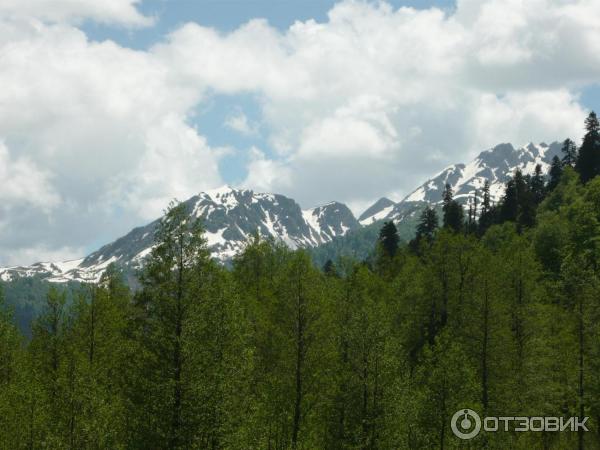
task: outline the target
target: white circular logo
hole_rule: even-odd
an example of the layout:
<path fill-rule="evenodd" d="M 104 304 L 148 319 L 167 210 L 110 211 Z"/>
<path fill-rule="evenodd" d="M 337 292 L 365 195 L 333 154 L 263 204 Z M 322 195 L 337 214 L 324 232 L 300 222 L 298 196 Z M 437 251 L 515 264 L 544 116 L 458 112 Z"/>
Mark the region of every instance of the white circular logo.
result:
<path fill-rule="evenodd" d="M 471 439 L 478 435 L 481 429 L 481 420 L 478 414 L 474 411 L 470 409 L 461 409 L 454 414 L 451 420 L 451 428 L 453 432 L 458 438 L 466 440 Z"/>

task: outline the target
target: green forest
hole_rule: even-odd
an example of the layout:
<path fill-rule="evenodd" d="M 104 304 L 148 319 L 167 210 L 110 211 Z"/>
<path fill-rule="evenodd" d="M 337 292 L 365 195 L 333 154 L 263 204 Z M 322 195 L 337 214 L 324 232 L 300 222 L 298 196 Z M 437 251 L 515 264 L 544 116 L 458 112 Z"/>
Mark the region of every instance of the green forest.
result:
<path fill-rule="evenodd" d="M 462 208 L 446 186 L 441 213 L 427 208 L 421 214 L 414 239 L 403 244 L 392 221 L 382 225 L 373 256 L 361 261 L 342 258 L 317 267 L 306 250 L 289 250 L 285 245 L 255 236 L 227 268 L 211 260 L 200 222 L 191 223 L 180 204 L 171 204 L 155 236 L 155 246 L 139 276 L 140 289 L 129 290 L 118 267 L 110 266 L 98 284 L 81 286 L 68 302 L 65 288 L 52 286 L 27 338 L 19 332 L 9 307 L 0 308 L 0 449 L 212 449 L 318 450 L 337 449 L 599 449 L 600 437 L 600 125 L 592 112 L 586 122 L 587 132 L 581 146 L 565 140 L 562 160 L 555 157 L 549 174 L 516 172 L 506 185 L 502 200 L 492 205 L 487 185 Z M 471 408 L 482 416 L 589 416 L 587 432 L 482 432 L 470 441 L 453 436 L 449 423 L 456 410 Z"/>

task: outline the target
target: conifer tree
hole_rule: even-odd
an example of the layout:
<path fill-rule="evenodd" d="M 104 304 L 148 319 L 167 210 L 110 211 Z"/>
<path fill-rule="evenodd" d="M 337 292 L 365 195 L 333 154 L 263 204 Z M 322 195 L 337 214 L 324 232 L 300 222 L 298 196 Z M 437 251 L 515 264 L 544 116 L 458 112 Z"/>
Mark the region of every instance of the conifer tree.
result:
<path fill-rule="evenodd" d="M 450 185 L 446 184 L 443 196 L 443 227 L 459 233 L 463 227 L 463 219 L 464 213 L 461 205 L 453 199 L 453 193 Z"/>
<path fill-rule="evenodd" d="M 541 164 L 536 164 L 534 173 L 529 179 L 529 189 L 533 198 L 533 201 L 536 206 L 540 204 L 544 198 L 545 192 L 545 183 L 544 176 L 542 172 Z"/>
<path fill-rule="evenodd" d="M 490 210 L 491 206 L 490 189 L 490 185 L 489 180 L 486 179 L 484 183 L 483 191 L 482 208 L 481 213 L 482 215 L 488 213 Z"/>
<path fill-rule="evenodd" d="M 328 276 L 337 276 L 337 273 L 335 265 L 331 259 L 328 259 L 324 265 L 323 268 L 323 272 Z"/>
<path fill-rule="evenodd" d="M 563 167 L 561 162 L 558 156 L 554 156 L 552 160 L 551 165 L 549 172 L 549 180 L 546 189 L 549 192 L 553 191 L 559 183 L 563 172 Z"/>
<path fill-rule="evenodd" d="M 514 175 L 506 184 L 505 193 L 502 202 L 500 212 L 502 221 L 511 221 L 517 223 L 519 231 L 532 226 L 535 221 L 535 198 L 530 188 L 531 182 L 531 177 L 529 183 L 518 168 Z"/>
<path fill-rule="evenodd" d="M 385 222 L 380 231 L 379 236 L 379 240 L 382 249 L 385 255 L 390 258 L 393 258 L 396 254 L 399 245 L 400 239 L 398 235 L 397 229 L 393 221 Z"/>
<path fill-rule="evenodd" d="M 473 204 L 471 197 L 469 197 L 467 202 L 468 206 L 467 222 L 466 227 L 468 233 L 472 228 L 473 224 L 475 215 Z"/>
<path fill-rule="evenodd" d="M 417 226 L 417 237 L 421 239 L 425 239 L 429 241 L 433 239 L 435 233 L 438 227 L 438 219 L 436 211 L 432 207 L 428 206 L 422 211 L 419 222 Z"/>
<path fill-rule="evenodd" d="M 586 183 L 600 173 L 600 124 L 595 112 L 591 111 L 585 122 L 586 133 L 579 151 L 579 155 L 575 167 L 580 176 L 582 182 Z"/>
<path fill-rule="evenodd" d="M 505 188 L 505 192 L 502 200 L 501 207 L 501 221 L 516 221 L 519 211 L 518 192 L 514 176 L 512 178 L 507 181 Z"/>
<path fill-rule="evenodd" d="M 562 162 L 563 166 L 567 166 L 574 167 L 576 166 L 578 156 L 578 152 L 576 144 L 571 139 L 567 138 L 564 142 L 561 150 L 563 154 Z"/>
<path fill-rule="evenodd" d="M 488 228 L 492 225 L 493 221 L 492 207 L 491 202 L 490 189 L 490 185 L 489 180 L 486 179 L 482 191 L 482 201 L 481 210 L 478 223 L 478 227 L 479 235 L 483 235 Z"/>
<path fill-rule="evenodd" d="M 476 233 L 478 229 L 477 214 L 478 216 L 478 193 L 476 189 L 473 197 L 469 197 L 468 203 L 469 207 L 468 212 L 468 218 L 466 226 L 466 233 Z"/>

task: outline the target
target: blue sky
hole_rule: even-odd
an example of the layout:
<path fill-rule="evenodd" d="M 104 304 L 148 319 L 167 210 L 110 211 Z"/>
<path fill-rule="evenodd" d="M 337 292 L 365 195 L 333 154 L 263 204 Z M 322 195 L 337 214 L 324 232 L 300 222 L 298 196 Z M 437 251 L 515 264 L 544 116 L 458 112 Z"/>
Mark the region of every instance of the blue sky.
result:
<path fill-rule="evenodd" d="M 157 21 L 154 27 L 138 30 L 125 30 L 88 21 L 84 28 L 92 39 L 112 39 L 126 46 L 134 48 L 147 48 L 155 43 L 168 33 L 182 24 L 190 21 L 205 26 L 213 27 L 225 32 L 234 30 L 251 19 L 264 18 L 273 26 L 281 30 L 285 30 L 296 21 L 305 21 L 311 19 L 322 22 L 327 20 L 327 13 L 335 4 L 337 0 L 144 0 L 138 8 L 145 15 L 155 17 Z M 452 0 L 390 0 L 389 3 L 395 7 L 409 6 L 416 8 L 438 7 L 447 10 L 453 9 L 456 3 Z"/>

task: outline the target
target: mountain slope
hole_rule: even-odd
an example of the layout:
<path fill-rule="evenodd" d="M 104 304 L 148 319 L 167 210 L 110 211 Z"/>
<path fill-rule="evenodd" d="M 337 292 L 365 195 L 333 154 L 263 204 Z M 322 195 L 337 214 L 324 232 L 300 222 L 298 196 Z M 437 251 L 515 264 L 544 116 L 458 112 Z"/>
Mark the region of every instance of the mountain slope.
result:
<path fill-rule="evenodd" d="M 292 248 L 318 246 L 361 226 L 346 205 L 334 202 L 303 211 L 295 201 L 282 195 L 262 193 L 256 193 L 250 190 L 239 190 L 228 187 L 202 192 L 184 202 L 190 217 L 201 218 L 205 227 L 208 244 L 213 256 L 222 261 L 228 260 L 241 250 L 253 233 L 257 232 L 261 235 L 282 241 Z M 22 277 L 34 276 L 54 282 L 81 281 L 96 281 L 110 263 L 115 263 L 132 271 L 140 267 L 144 259 L 151 252 L 155 231 L 161 219 L 157 219 L 148 225 L 134 229 L 126 235 L 79 260 L 57 263 L 38 263 L 31 266 L 0 269 L 0 277 L 4 281 Z"/>
<path fill-rule="evenodd" d="M 209 247 L 214 257 L 222 261 L 227 261 L 243 248 L 250 236 L 256 232 L 283 242 L 293 248 L 314 248 L 332 242 L 321 254 L 326 255 L 339 254 L 353 254 L 352 249 L 347 253 L 345 247 L 359 244 L 366 248 L 366 242 L 376 239 L 376 232 L 360 233 L 360 229 L 384 220 L 394 220 L 398 225 L 401 236 L 407 240 L 411 238 L 420 213 L 426 205 L 439 205 L 446 182 L 452 186 L 457 200 L 464 204 L 476 191 L 481 192 L 485 181 L 489 179 L 492 201 L 497 202 L 502 197 L 505 183 L 518 167 L 525 173 L 532 173 L 536 164 L 541 164 L 544 172 L 548 170 L 552 157 L 560 153 L 561 144 L 530 144 L 516 149 L 510 144 L 501 144 L 482 152 L 468 164 L 455 164 L 446 168 L 414 190 L 398 203 L 386 198 L 381 198 L 356 219 L 345 204 L 334 202 L 303 211 L 295 201 L 282 195 L 262 193 L 225 187 L 200 193 L 184 202 L 190 216 L 203 219 Z M 7 280 L 33 276 L 53 282 L 82 281 L 96 281 L 110 263 L 116 263 L 133 273 L 152 249 L 155 230 L 160 220 L 156 220 L 148 225 L 134 229 L 126 235 L 79 260 L 54 263 L 49 262 L 37 263 L 30 266 L 0 269 L 0 279 Z M 358 232 L 361 237 L 353 237 L 354 232 Z M 346 235 L 348 239 L 338 239 Z"/>
<path fill-rule="evenodd" d="M 521 169 L 524 174 L 533 173 L 536 164 L 541 164 L 543 173 L 547 173 L 553 156 L 560 154 L 561 144 L 556 142 L 549 145 L 542 143 L 537 145 L 532 143 L 522 147 L 516 148 L 510 144 L 504 143 L 482 152 L 473 160 L 467 164 L 455 164 L 448 167 L 407 195 L 404 199 L 392 206 L 380 200 L 374 204 L 361 215 L 359 220 L 362 225 L 372 223 L 378 220 L 392 220 L 400 223 L 409 217 L 413 217 L 421 211 L 425 205 L 433 205 L 441 203 L 443 190 L 446 184 L 450 184 L 453 189 L 455 199 L 463 204 L 467 203 L 469 197 L 474 195 L 477 190 L 480 194 L 486 180 L 490 181 L 490 195 L 493 202 L 499 201 L 504 192 L 504 185 L 509 178 L 517 169 Z"/>
<path fill-rule="evenodd" d="M 361 214 L 358 219 L 361 225 L 368 225 L 373 222 L 381 219 L 387 216 L 395 206 L 395 202 L 385 197 L 382 197 L 376 202 Z"/>

